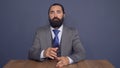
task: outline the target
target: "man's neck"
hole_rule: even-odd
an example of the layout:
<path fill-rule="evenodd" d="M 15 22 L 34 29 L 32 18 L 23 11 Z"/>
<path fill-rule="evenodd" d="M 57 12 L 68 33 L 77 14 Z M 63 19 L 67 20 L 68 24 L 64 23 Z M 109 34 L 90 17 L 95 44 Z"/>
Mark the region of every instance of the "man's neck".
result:
<path fill-rule="evenodd" d="M 54 28 L 50 26 L 51 29 L 58 29 L 58 30 L 63 28 L 63 25 L 59 26 L 61 27 L 56 27 Z"/>

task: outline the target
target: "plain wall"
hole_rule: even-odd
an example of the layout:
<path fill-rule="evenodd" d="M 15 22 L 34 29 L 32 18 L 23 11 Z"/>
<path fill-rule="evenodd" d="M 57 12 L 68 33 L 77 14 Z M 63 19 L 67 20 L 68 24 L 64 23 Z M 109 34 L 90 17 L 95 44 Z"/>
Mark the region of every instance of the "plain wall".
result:
<path fill-rule="evenodd" d="M 27 59 L 28 51 L 28 50 L 32 45 L 34 34 L 37 28 L 44 25 L 48 24 L 48 14 L 47 16 L 49 6 L 54 3 L 57 2 L 63 4 L 64 7 L 66 12 L 65 21 L 64 23 L 70 26 L 75 27 L 79 30 L 79 32 L 81 39 L 83 45 L 86 50 L 86 59 L 106 59 L 110 61 L 116 68 L 120 68 L 120 63 L 119 65 L 120 59 L 120 13 L 120 0 L 0 0 L 0 68 L 10 60 L 13 59 L 21 60 L 19 59 Z"/>

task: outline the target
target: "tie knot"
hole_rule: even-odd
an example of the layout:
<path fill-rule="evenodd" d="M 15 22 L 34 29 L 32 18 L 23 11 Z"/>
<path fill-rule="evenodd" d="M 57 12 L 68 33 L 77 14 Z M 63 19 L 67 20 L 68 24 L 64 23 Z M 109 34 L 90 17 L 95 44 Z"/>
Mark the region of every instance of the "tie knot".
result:
<path fill-rule="evenodd" d="M 52 31 L 55 33 L 53 34 L 57 35 L 58 35 L 58 34 L 60 31 L 56 29 Z"/>

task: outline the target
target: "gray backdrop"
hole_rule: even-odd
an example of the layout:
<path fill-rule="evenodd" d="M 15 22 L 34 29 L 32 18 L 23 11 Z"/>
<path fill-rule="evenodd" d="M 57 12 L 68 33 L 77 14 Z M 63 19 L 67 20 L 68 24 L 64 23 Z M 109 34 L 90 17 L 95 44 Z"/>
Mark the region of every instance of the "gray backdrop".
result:
<path fill-rule="evenodd" d="M 56 2 L 63 4 L 65 8 L 66 14 L 65 20 L 65 24 L 70 25 L 68 26 L 76 27 L 79 31 L 79 35 L 80 33 L 81 40 L 86 50 L 87 57 L 85 58 L 88 59 L 105 59 L 109 60 L 112 64 L 116 66 L 116 68 L 120 68 L 119 62 L 120 62 L 120 37 L 120 0 L 0 0 L 0 67 L 1 67 L 11 59 L 27 59 L 28 50 L 32 45 L 34 34 L 34 33 L 38 27 L 48 24 L 48 16 L 47 18 L 48 7 L 52 4 Z"/>

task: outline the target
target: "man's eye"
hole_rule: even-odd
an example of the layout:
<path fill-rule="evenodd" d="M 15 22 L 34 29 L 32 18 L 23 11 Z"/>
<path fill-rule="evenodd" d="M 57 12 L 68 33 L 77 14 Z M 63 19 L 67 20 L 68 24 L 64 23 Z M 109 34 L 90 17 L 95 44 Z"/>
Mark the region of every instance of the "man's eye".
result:
<path fill-rule="evenodd" d="M 58 14 L 62 13 L 60 12 L 62 11 L 57 11 Z"/>
<path fill-rule="evenodd" d="M 50 14 L 53 14 L 55 12 L 51 11 Z"/>

